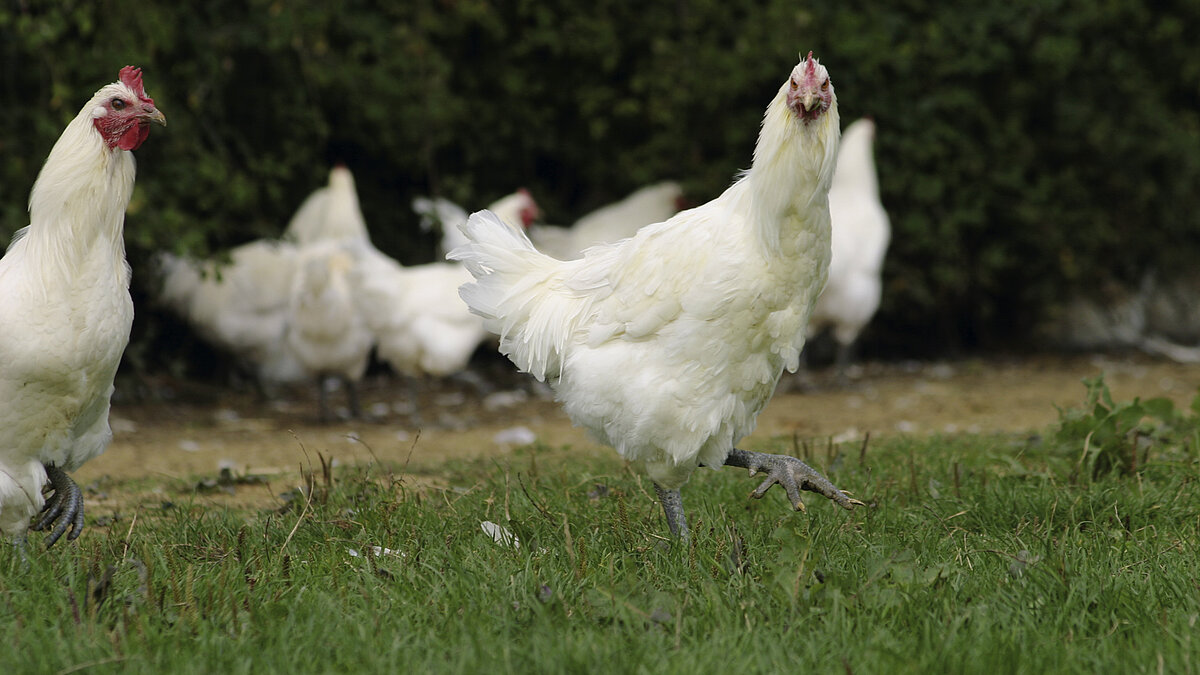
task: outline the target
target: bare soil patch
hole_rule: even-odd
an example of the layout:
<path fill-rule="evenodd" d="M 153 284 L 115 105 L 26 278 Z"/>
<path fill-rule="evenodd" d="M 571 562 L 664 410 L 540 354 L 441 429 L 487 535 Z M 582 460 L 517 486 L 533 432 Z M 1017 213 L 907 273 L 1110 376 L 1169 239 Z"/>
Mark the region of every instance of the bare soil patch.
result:
<path fill-rule="evenodd" d="M 278 494 L 301 484 L 301 469 L 319 470 L 319 456 L 341 463 L 383 462 L 405 467 L 406 474 L 434 482 L 447 460 L 505 456 L 531 439 L 552 446 L 570 445 L 572 452 L 608 452 L 572 425 L 553 400 L 528 392 L 528 385 L 511 373 L 496 394 L 483 396 L 465 383 L 443 382 L 421 388 L 420 425 L 408 414 L 409 386 L 385 376 L 364 383 L 363 403 L 380 417 L 378 422 L 345 421 L 329 425 L 316 425 L 315 392 L 302 390 L 268 403 L 249 393 L 209 389 L 185 383 L 172 383 L 175 394 L 166 400 L 138 403 L 116 402 L 112 411 L 114 440 L 107 452 L 81 469 L 75 476 L 81 485 L 90 486 L 89 515 L 117 513 L 136 504 L 151 505 L 182 498 L 181 492 L 221 504 L 259 507 L 281 503 Z M 830 372 L 809 373 L 803 389 L 778 394 L 759 418 L 759 429 L 745 444 L 751 445 L 779 435 L 845 440 L 886 435 L 1041 430 L 1057 420 L 1057 407 L 1079 406 L 1086 392 L 1080 380 L 1103 372 L 1116 400 L 1165 396 L 1186 407 L 1200 388 L 1200 365 L 1182 365 L 1134 355 L 1075 355 L 930 363 L 864 364 L 846 387 L 837 386 Z M 197 477 L 215 478 L 224 466 L 235 476 L 260 475 L 265 482 L 203 487 Z"/>

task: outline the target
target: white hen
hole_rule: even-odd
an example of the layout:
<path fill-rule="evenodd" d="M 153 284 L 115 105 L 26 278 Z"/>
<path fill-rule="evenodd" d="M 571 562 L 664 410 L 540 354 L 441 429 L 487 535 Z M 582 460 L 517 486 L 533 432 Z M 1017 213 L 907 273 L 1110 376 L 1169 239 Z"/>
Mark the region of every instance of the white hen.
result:
<path fill-rule="evenodd" d="M 204 339 L 227 350 L 252 369 L 261 384 L 269 385 L 302 381 L 306 376 L 305 370 L 285 344 L 288 306 L 300 248 L 293 243 L 267 240 L 258 240 L 231 249 L 228 262 L 191 260 L 163 252 L 156 257 L 162 284 L 157 299 L 189 322 Z"/>
<path fill-rule="evenodd" d="M 127 66 L 120 71 L 119 81 L 102 87 L 80 111 L 55 144 L 32 189 L 29 202 L 30 224 L 18 233 L 0 263 L 0 529 L 23 548 L 30 517 L 47 507 L 35 530 L 58 521 L 45 543 L 52 546 L 70 525 L 69 539 L 77 538 L 83 527 L 83 494 L 67 474 L 105 450 L 110 441 L 109 410 L 115 373 L 129 338 L 133 315 L 122 225 L 135 180 L 135 163 L 131 152 L 147 139 L 150 121 L 165 124 L 165 118 L 144 91 L 140 70 Z M 47 503 L 41 493 L 47 478 L 55 491 Z"/>
<path fill-rule="evenodd" d="M 863 118 L 848 126 L 843 135 L 836 169 L 829 193 L 829 203 L 832 221 L 831 258 L 828 282 L 814 307 L 808 328 L 809 338 L 829 327 L 838 346 L 836 366 L 839 377 L 845 377 L 851 347 L 879 307 L 882 289 L 882 268 L 890 237 L 890 222 L 880 200 L 878 182 L 872 149 L 875 133 L 874 121 Z"/>
<path fill-rule="evenodd" d="M 461 264 L 444 262 L 405 267 L 385 256 L 364 256 L 354 276 L 361 307 L 377 339 L 377 355 L 399 373 L 410 376 L 429 375 L 443 377 L 464 371 L 474 351 L 490 337 L 481 319 L 473 314 L 459 296 L 458 288 L 472 278 Z M 459 227 L 466 221 L 465 211 L 445 199 L 422 199 L 414 202 L 414 210 L 424 217 L 443 218 L 443 247 L 455 241 L 466 241 Z M 512 229 L 526 226 L 538 217 L 538 206 L 527 190 L 521 189 L 494 202 L 489 208 Z M 463 220 L 454 222 L 460 213 Z"/>
<path fill-rule="evenodd" d="M 370 241 L 365 219 L 360 206 L 353 174 L 345 165 L 338 164 L 330 171 L 327 185 L 314 191 L 302 204 L 287 226 L 283 238 L 301 245 L 329 240 Z"/>
<path fill-rule="evenodd" d="M 529 228 L 529 236 L 539 250 L 561 260 L 578 259 L 584 249 L 597 244 L 614 242 L 632 236 L 643 226 L 667 220 L 681 209 L 683 204 L 683 193 L 680 185 L 672 181 L 665 181 L 638 189 L 620 201 L 602 207 L 585 215 L 568 228 L 544 225 Z"/>
<path fill-rule="evenodd" d="M 421 218 L 421 227 L 425 230 L 439 228 L 442 234 L 437 253 L 441 259 L 450 251 L 468 242 L 461 231 L 461 225 L 467 221 L 468 213 L 460 206 L 444 198 L 416 197 L 411 207 Z M 487 207 L 505 222 L 511 224 L 529 228 L 540 216 L 540 209 L 528 190 L 522 188 L 498 200 Z"/>
<path fill-rule="evenodd" d="M 319 417 L 323 422 L 331 419 L 326 397 L 325 379 L 329 377 L 341 377 L 347 392 L 351 417 L 362 417 L 356 388 L 365 371 L 374 340 L 356 300 L 356 294 L 351 285 L 351 276 L 358 261 L 353 246 L 341 241 L 319 241 L 301 247 L 288 306 L 287 346 L 302 366 L 315 377 L 318 389 Z"/>
<path fill-rule="evenodd" d="M 328 184 L 311 193 L 291 220 L 283 240 L 257 240 L 230 250 L 229 262 L 189 260 L 161 252 L 157 259 L 163 283 L 158 299 L 191 323 L 205 339 L 227 350 L 252 367 L 260 383 L 269 384 L 300 382 L 323 371 L 308 367 L 288 341 L 293 308 L 304 307 L 307 311 L 320 313 L 311 297 L 303 305 L 293 296 L 320 280 L 330 280 L 328 273 L 299 280 L 301 258 L 333 261 L 325 242 L 336 242 L 357 255 L 360 248 L 370 248 L 369 238 L 351 172 L 341 164 L 330 171 Z M 308 347 L 310 365 L 314 356 L 315 345 Z M 317 250 L 306 256 L 305 248 L 316 245 Z M 307 271 L 316 274 L 312 263 Z M 297 335 L 292 342 L 304 340 Z"/>
<path fill-rule="evenodd" d="M 462 297 L 500 337 L 502 349 L 521 369 L 550 382 L 571 419 L 648 473 L 656 486 L 672 533 L 687 538 L 687 526 L 679 491 L 696 467 L 732 465 L 769 472 L 754 494 L 759 497 L 775 482 L 783 484 L 794 507 L 802 508 L 799 489 L 815 490 L 849 509 L 856 504 L 821 475 L 795 458 L 740 451 L 733 446 L 754 428 L 757 415 L 770 398 L 783 369 L 796 370 L 808 314 L 827 277 L 830 229 L 827 194 L 835 164 L 839 133 L 837 105 L 828 73 L 810 54 L 791 73 L 767 108 L 750 170 L 715 200 L 647 228 L 617 244 L 590 248 L 580 260 L 562 262 L 538 252 L 523 234 L 509 229 L 487 212 L 474 213 L 464 230 L 472 242 L 450 254 L 465 263 L 477 281 L 461 288 Z"/>

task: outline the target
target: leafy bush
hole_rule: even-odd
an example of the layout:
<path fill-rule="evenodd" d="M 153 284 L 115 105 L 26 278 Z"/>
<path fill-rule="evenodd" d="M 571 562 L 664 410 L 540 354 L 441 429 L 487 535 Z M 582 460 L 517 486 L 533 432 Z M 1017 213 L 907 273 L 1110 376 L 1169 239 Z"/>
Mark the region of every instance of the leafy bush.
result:
<path fill-rule="evenodd" d="M 144 263 L 157 248 L 202 254 L 277 233 L 334 160 L 345 160 L 355 172 L 373 234 L 381 248 L 407 264 L 431 259 L 433 243 L 407 207 L 413 195 L 436 192 L 475 209 L 523 184 L 533 192 L 553 222 L 565 222 L 646 182 L 676 176 L 696 202 L 711 199 L 747 164 L 763 107 L 800 50 L 813 49 L 833 73 L 845 122 L 871 114 L 879 125 L 877 152 L 883 195 L 895 228 L 885 273 L 884 304 L 867 337 L 867 353 L 907 354 L 1002 345 L 1019 338 L 1070 288 L 1087 288 L 1110 278 L 1132 284 L 1151 267 L 1165 280 L 1192 264 L 1199 250 L 1200 72 L 1187 27 L 1200 24 L 1200 5 L 1176 1 L 1154 10 L 1134 0 L 1099 3 L 1024 0 L 955 6 L 924 0 L 896 2 L 731 3 L 709 0 L 643 5 L 614 2 L 445 0 L 316 2 L 66 3 L 32 0 L 0 6 L 0 88 L 7 108 L 0 120 L 0 237 L 27 223 L 23 201 L 52 143 L 87 96 L 128 62 L 145 67 L 147 85 L 172 125 L 139 151 L 140 176 L 126 231 L 139 297 L 153 284 Z M 134 341 L 141 344 L 177 329 L 142 302 Z"/>
<path fill-rule="evenodd" d="M 1082 380 L 1088 391 L 1082 408 L 1059 410 L 1059 426 L 1054 435 L 1060 448 L 1079 453 L 1079 467 L 1093 479 L 1114 473 L 1125 475 L 1133 474 L 1149 460 L 1151 448 L 1160 453 L 1181 452 L 1187 456 L 1200 453 L 1200 393 L 1193 401 L 1188 412 L 1178 410 L 1169 398 L 1157 398 L 1115 403 L 1102 375 L 1092 378 Z"/>

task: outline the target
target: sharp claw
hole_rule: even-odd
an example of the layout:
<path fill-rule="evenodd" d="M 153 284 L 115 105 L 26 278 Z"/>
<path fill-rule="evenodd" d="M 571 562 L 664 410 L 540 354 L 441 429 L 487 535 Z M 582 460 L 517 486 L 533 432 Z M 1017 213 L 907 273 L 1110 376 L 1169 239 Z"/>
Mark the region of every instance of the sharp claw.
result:
<path fill-rule="evenodd" d="M 82 493 L 76 484 L 65 472 L 52 464 L 45 467 L 54 493 L 44 506 L 42 516 L 31 528 L 38 531 L 45 529 L 54 523 L 54 528 L 44 541 L 47 548 L 53 546 L 70 527 L 71 531 L 67 537 L 68 541 L 76 539 L 82 531 L 84 523 L 84 514 Z"/>
<path fill-rule="evenodd" d="M 735 449 L 726 457 L 726 465 L 737 466 L 747 468 L 752 477 L 761 470 L 765 470 L 767 477 L 750 495 L 754 499 L 761 499 L 772 485 L 780 484 L 786 492 L 789 500 L 796 511 L 806 512 L 806 507 L 800 498 L 800 490 L 816 492 L 835 502 L 847 510 L 866 505 L 862 502 L 849 496 L 851 493 L 839 490 L 826 478 L 818 472 L 794 457 L 783 455 L 765 455 L 761 453 L 747 452 Z"/>

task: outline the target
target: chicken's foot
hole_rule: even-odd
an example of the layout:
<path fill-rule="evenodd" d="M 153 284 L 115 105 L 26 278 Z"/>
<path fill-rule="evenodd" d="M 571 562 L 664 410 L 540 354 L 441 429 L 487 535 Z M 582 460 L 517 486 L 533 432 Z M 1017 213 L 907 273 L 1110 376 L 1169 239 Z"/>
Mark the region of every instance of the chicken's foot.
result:
<path fill-rule="evenodd" d="M 829 480 L 800 460 L 789 456 L 745 451 L 734 448 L 726 458 L 725 465 L 749 469 L 751 477 L 761 471 L 767 471 L 767 477 L 750 495 L 755 498 L 761 498 L 771 486 L 777 483 L 783 486 L 787 493 L 790 502 L 796 511 L 804 511 L 805 507 L 800 497 L 800 490 L 808 490 L 825 496 L 848 510 L 864 504 L 859 500 L 851 498 L 844 492 L 835 487 Z"/>
<path fill-rule="evenodd" d="M 54 545 L 70 525 L 72 530 L 67 537 L 68 541 L 76 539 L 81 533 L 84 525 L 84 511 L 82 491 L 69 475 L 59 467 L 51 464 L 45 467 L 48 478 L 54 491 L 52 496 L 45 502 L 42 515 L 31 528 L 36 531 L 44 530 L 57 521 L 53 530 L 46 539 L 46 548 Z"/>

